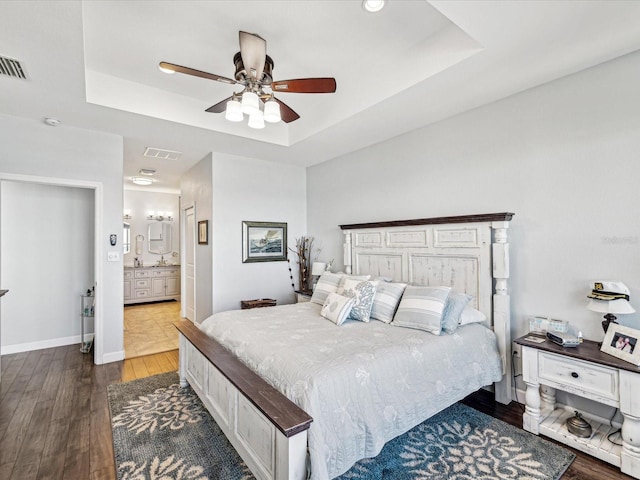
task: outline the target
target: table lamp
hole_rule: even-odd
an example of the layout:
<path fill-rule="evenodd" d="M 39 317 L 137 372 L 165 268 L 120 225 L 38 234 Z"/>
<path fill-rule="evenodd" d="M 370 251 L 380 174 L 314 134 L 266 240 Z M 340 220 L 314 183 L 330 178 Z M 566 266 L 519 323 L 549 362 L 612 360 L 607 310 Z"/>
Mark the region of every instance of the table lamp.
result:
<path fill-rule="evenodd" d="M 615 314 L 628 314 L 636 312 L 629 302 L 629 289 L 621 282 L 595 282 L 592 291 L 587 297 L 591 299 L 587 307 L 589 310 L 600 313 L 605 313 L 602 323 L 603 330 L 606 333 L 610 323 L 617 323 Z"/>
<path fill-rule="evenodd" d="M 313 262 L 311 270 L 311 273 L 312 277 L 317 277 L 321 276 L 324 272 L 326 267 L 326 264 L 322 262 Z M 315 286 L 317 282 L 317 278 L 316 278 L 314 283 L 312 289 L 315 289 Z"/>

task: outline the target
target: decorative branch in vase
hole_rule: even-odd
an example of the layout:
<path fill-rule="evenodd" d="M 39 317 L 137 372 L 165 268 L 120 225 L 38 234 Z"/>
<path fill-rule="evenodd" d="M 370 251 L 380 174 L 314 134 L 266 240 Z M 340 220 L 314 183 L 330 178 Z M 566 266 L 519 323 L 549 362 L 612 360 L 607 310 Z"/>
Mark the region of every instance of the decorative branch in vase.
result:
<path fill-rule="evenodd" d="M 295 249 L 289 247 L 290 250 L 298 256 L 297 261 L 299 268 L 299 290 L 303 292 L 310 292 L 312 287 L 311 282 L 311 250 L 313 242 L 313 237 L 303 236 L 296 239 L 296 245 Z"/>

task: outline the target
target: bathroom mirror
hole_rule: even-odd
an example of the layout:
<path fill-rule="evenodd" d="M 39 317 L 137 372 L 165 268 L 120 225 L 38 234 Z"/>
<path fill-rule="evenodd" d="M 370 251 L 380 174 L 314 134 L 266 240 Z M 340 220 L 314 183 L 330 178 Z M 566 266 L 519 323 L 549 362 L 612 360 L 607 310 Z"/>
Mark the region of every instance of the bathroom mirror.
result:
<path fill-rule="evenodd" d="M 171 239 L 172 235 L 172 225 L 166 222 L 156 222 L 150 223 L 148 227 L 148 252 L 161 255 L 169 253 L 172 251 Z"/>
<path fill-rule="evenodd" d="M 123 222 L 123 253 L 126 254 L 130 252 L 131 241 L 130 236 L 130 224 Z"/>

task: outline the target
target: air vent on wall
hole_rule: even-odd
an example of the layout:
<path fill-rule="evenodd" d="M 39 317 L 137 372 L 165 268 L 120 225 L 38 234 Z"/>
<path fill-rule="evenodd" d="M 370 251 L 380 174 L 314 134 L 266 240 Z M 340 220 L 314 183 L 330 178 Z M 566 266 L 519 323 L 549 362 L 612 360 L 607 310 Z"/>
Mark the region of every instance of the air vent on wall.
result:
<path fill-rule="evenodd" d="M 0 74 L 3 75 L 27 80 L 27 77 L 25 72 L 20 62 L 17 60 L 6 57 L 0 56 Z"/>
<path fill-rule="evenodd" d="M 183 152 L 180 152 L 151 147 L 147 147 L 144 153 L 144 156 L 149 157 L 163 159 L 174 160 L 178 160 L 181 156 Z"/>

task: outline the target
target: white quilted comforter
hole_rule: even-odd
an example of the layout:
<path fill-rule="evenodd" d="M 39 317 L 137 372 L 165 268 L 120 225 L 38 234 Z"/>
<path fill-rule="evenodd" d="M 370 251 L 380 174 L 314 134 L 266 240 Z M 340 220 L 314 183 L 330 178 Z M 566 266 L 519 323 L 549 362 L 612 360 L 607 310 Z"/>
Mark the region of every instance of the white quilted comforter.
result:
<path fill-rule="evenodd" d="M 369 323 L 349 321 L 339 327 L 319 315 L 320 305 L 308 303 L 276 307 L 224 312 L 214 315 L 203 322 L 200 328 L 235 354 L 238 358 L 313 417 L 308 439 L 311 467 L 311 480 L 325 480 L 340 475 L 349 469 L 357 460 L 377 455 L 385 443 L 481 387 L 500 380 L 502 368 L 495 337 L 492 331 L 477 323 L 461 327 L 452 335 L 435 336 L 426 332 L 389 325 L 373 320 Z"/>

